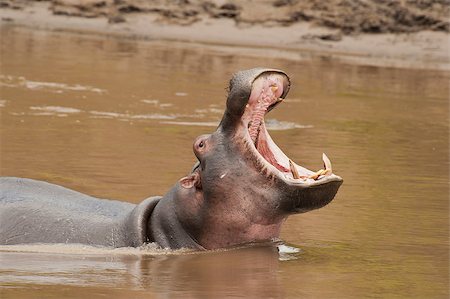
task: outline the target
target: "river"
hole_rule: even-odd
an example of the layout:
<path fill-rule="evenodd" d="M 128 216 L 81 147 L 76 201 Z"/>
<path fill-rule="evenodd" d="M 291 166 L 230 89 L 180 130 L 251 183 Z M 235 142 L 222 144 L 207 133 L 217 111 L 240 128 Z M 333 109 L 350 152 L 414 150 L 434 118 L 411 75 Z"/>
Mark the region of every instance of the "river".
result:
<path fill-rule="evenodd" d="M 344 182 L 333 202 L 321 209 L 304 214 L 291 216 L 283 226 L 281 235 L 284 245 L 271 244 L 205 253 L 171 252 L 152 247 L 112 249 L 73 245 L 38 245 L 0 246 L 0 298 L 78 298 L 82 297 L 153 298 L 449 298 L 449 73 L 444 71 L 374 67 L 346 64 L 321 56 L 304 59 L 300 52 L 297 59 L 280 59 L 273 55 L 264 57 L 261 51 L 242 51 L 238 48 L 199 45 L 192 43 L 149 41 L 41 31 L 5 26 L 1 29 L 0 118 L 0 175 L 44 180 L 98 197 L 115 199 L 137 203 L 150 195 L 162 195 L 180 178 L 188 173 L 195 162 L 191 144 L 198 135 L 213 132 L 223 113 L 228 82 L 232 74 L 238 70 L 261 66 L 283 69 L 291 76 L 292 87 L 286 101 L 266 117 L 273 139 L 297 163 L 314 170 L 322 168 L 321 156 L 323 151 L 332 159 L 334 172 L 344 178 Z"/>

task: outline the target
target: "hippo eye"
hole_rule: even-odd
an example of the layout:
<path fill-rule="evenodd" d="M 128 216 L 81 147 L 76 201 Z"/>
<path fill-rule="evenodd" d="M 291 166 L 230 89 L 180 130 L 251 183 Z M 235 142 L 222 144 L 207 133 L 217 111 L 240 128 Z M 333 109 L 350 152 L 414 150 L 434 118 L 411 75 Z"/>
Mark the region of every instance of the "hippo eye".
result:
<path fill-rule="evenodd" d="M 204 141 L 201 141 L 198 146 L 200 147 L 198 148 L 203 148 L 204 144 Z"/>

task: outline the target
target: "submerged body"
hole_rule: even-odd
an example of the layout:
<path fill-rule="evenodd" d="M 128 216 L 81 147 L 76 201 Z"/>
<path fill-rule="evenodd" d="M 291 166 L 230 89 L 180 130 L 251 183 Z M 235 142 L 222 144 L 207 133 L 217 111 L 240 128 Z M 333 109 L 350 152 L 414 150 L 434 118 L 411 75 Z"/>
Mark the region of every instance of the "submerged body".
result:
<path fill-rule="evenodd" d="M 97 199 L 59 186 L 33 180 L 13 178 L 0 178 L 0 244 L 43 243 L 77 243 L 115 247 L 139 246 L 147 242 L 156 242 L 160 247 L 169 248 L 216 249 L 253 242 L 266 241 L 279 237 L 282 222 L 290 215 L 304 212 L 321 207 L 331 202 L 343 180 L 332 173 L 331 161 L 323 154 L 324 169 L 314 172 L 296 164 L 284 154 L 271 138 L 265 127 L 264 116 L 282 101 L 289 91 L 290 81 L 283 71 L 268 69 L 253 69 L 237 73 L 231 80 L 226 110 L 219 126 L 213 134 L 200 136 L 194 141 L 193 150 L 199 161 L 188 176 L 180 179 L 165 196 L 146 199 L 138 205 L 110 200 Z"/>
<path fill-rule="evenodd" d="M 0 244 L 51 243 L 75 243 L 115 247 L 138 246 L 150 241 L 146 229 L 147 218 L 161 197 L 154 197 L 146 199 L 138 205 L 115 200 L 99 199 L 56 185 L 30 179 L 14 178 L 0 178 Z"/>

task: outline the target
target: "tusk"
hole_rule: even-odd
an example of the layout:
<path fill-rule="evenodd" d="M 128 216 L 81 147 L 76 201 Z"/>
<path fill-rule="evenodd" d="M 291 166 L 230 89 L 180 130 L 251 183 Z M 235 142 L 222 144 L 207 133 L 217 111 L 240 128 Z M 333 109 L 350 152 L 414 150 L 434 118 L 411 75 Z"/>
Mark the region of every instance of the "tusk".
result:
<path fill-rule="evenodd" d="M 289 163 L 290 169 L 294 179 L 300 179 L 300 177 L 296 168 L 292 160 L 289 159 Z"/>
<path fill-rule="evenodd" d="M 325 155 L 327 154 L 323 153 L 322 158 L 324 163 L 324 167 L 326 171 L 327 176 L 332 174 L 332 165 L 330 159 Z"/>

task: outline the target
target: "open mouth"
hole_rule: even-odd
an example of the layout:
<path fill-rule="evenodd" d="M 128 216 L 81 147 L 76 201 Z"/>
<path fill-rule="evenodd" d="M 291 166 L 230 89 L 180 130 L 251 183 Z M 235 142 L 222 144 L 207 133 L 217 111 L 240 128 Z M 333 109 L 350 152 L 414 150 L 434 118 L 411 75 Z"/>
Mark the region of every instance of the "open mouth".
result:
<path fill-rule="evenodd" d="M 266 128 L 264 120 L 264 116 L 271 110 L 283 101 L 282 95 L 286 78 L 280 74 L 272 73 L 257 78 L 253 83 L 251 94 L 242 117 L 244 124 L 248 129 L 247 141 L 252 144 L 251 148 L 255 149 L 255 155 L 262 164 L 286 180 L 293 183 L 313 183 L 321 180 L 327 177 L 333 176 L 331 162 L 328 157 L 324 154 L 322 156 L 324 168 L 314 172 L 293 162 L 273 141 Z"/>

